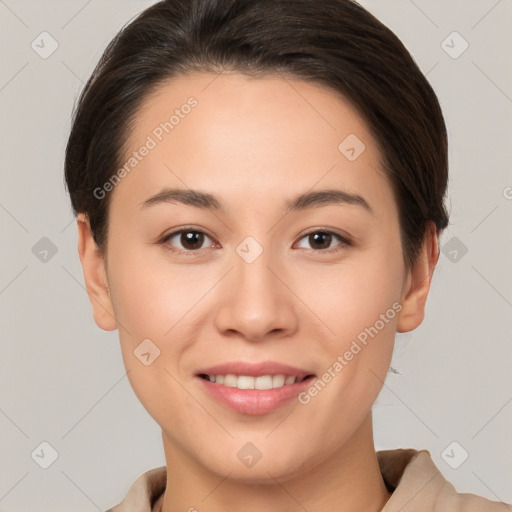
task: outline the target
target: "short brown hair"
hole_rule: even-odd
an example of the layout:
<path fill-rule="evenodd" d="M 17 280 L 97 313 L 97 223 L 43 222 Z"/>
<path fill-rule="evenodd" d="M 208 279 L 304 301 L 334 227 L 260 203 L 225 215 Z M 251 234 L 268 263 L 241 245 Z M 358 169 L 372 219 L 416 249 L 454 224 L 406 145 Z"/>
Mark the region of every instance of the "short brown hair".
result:
<path fill-rule="evenodd" d="M 354 106 L 366 121 L 383 155 L 382 167 L 389 178 L 398 207 L 404 262 L 409 268 L 417 257 L 428 221 L 434 221 L 438 233 L 448 225 L 448 216 L 444 204 L 448 178 L 447 132 L 439 102 L 431 86 L 397 36 L 370 13 L 352 0 L 163 0 L 145 10 L 121 30 L 108 45 L 82 92 L 74 109 L 72 126 L 66 150 L 65 179 L 75 214 L 87 213 L 93 236 L 100 250 L 106 251 L 109 195 L 99 201 L 92 192 L 110 179 L 120 166 L 124 146 L 137 112 L 145 98 L 168 79 L 190 71 L 220 72 L 225 69 L 257 76 L 267 73 L 282 73 L 292 77 L 325 85 L 338 92 Z"/>

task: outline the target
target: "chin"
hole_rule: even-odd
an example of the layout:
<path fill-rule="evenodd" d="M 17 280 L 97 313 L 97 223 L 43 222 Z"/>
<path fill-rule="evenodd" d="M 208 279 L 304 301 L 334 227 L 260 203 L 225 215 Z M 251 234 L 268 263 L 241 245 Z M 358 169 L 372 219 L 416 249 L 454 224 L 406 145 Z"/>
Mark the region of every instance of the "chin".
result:
<path fill-rule="evenodd" d="M 227 459 L 223 456 L 221 461 L 217 464 L 211 470 L 233 482 L 255 485 L 274 484 L 278 481 L 283 482 L 298 476 L 303 473 L 308 471 L 310 466 L 314 466 L 314 461 L 310 461 L 307 465 L 302 446 L 298 447 L 295 453 L 300 453 L 299 459 L 293 453 L 287 453 L 282 450 L 275 449 L 261 450 L 261 458 L 255 462 L 244 462 L 244 459 L 251 449 L 242 450 L 238 449 L 233 456 Z M 246 446 L 250 446 L 249 442 Z"/>

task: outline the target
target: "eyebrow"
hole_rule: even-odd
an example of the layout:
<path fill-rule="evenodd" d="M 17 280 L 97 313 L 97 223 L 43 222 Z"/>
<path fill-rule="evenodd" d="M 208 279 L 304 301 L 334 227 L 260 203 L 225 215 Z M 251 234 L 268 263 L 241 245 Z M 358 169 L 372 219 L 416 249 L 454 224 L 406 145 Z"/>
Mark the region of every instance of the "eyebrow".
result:
<path fill-rule="evenodd" d="M 368 212 L 373 214 L 374 212 L 369 203 L 362 196 L 337 189 L 324 189 L 326 190 L 313 191 L 302 194 L 290 200 L 286 203 L 285 209 L 289 212 L 298 211 L 325 206 L 344 204 L 361 206 Z M 225 212 L 225 208 L 222 200 L 216 196 L 210 193 L 198 190 L 174 188 L 167 188 L 150 197 L 141 204 L 142 209 L 160 204 L 171 203 L 179 203 L 209 210 L 221 212 Z"/>

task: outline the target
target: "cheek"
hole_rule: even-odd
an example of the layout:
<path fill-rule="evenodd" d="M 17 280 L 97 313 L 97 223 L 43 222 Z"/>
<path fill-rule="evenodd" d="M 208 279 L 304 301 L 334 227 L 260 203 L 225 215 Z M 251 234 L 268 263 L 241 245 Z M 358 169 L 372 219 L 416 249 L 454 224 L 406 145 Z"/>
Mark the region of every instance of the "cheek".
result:
<path fill-rule="evenodd" d="M 296 277 L 295 289 L 300 290 L 300 296 L 303 301 L 322 322 L 317 326 L 327 333 L 327 338 L 333 340 L 334 347 L 338 348 L 344 343 L 354 338 L 367 327 L 374 325 L 384 314 L 387 321 L 382 329 L 383 333 L 391 333 L 396 322 L 396 315 L 401 295 L 403 274 L 400 252 L 382 244 L 363 251 L 355 251 L 344 260 L 333 265 L 317 265 L 301 268 Z"/>
<path fill-rule="evenodd" d="M 111 264 L 112 270 L 109 274 L 113 298 L 113 304 L 117 319 L 126 327 L 133 342 L 147 338 L 161 340 L 185 312 L 185 307 L 194 297 L 197 292 L 187 279 L 187 273 L 172 268 L 165 260 L 164 248 L 136 248 L 140 241 L 132 243 L 126 243 L 125 249 L 121 244 L 112 245 Z"/>
<path fill-rule="evenodd" d="M 119 249 L 112 252 L 112 270 L 109 275 L 115 313 L 119 326 L 119 336 L 123 361 L 132 389 L 147 412 L 158 424 L 165 424 L 172 420 L 165 415 L 174 410 L 187 411 L 190 407 L 179 381 L 178 364 L 181 355 L 188 346 L 187 338 L 177 335 L 187 312 L 197 300 L 202 291 L 190 286 L 190 279 L 187 273 L 172 271 L 160 261 L 151 260 L 146 253 L 144 258 L 133 250 L 124 251 L 118 244 Z"/>
<path fill-rule="evenodd" d="M 205 297 L 215 284 L 219 273 L 208 266 L 184 265 L 178 267 L 169 263 L 164 249 L 123 250 L 122 245 L 112 246 L 111 265 L 112 270 L 109 275 L 115 314 L 120 326 L 119 331 L 122 352 L 126 368 L 140 369 L 141 363 L 135 356 L 140 352 L 139 345 L 145 340 L 150 340 L 160 352 L 151 366 L 166 368 L 171 374 L 176 372 L 182 356 L 193 344 L 196 337 L 197 318 L 204 310 L 206 302 Z M 143 385 L 149 388 L 156 385 L 149 373 L 144 376 Z M 150 350 L 153 344 L 146 342 Z"/>
<path fill-rule="evenodd" d="M 368 413 L 376 399 L 386 378 L 393 351 L 397 317 L 401 307 L 399 303 L 402 277 L 400 259 L 385 256 L 369 252 L 351 264 L 341 265 L 324 276 L 309 277 L 305 288 L 318 291 L 309 295 L 311 307 L 329 328 L 318 342 L 318 353 L 321 353 L 323 370 L 317 385 L 313 384 L 304 399 L 312 408 L 320 424 L 327 425 L 325 435 L 334 440 L 339 440 L 340 432 L 347 438 Z M 313 328 L 311 332 L 312 337 L 318 329 Z"/>
<path fill-rule="evenodd" d="M 399 240 L 394 244 L 384 240 L 365 250 L 353 254 L 342 263 L 316 272 L 302 272 L 302 297 L 323 323 L 311 328 L 311 336 L 315 335 L 320 327 L 325 335 L 318 340 L 324 373 L 319 378 L 326 383 L 325 390 L 317 393 L 323 397 L 318 403 L 322 401 L 344 405 L 340 410 L 333 408 L 329 414 L 335 414 L 341 423 L 348 415 L 354 419 L 354 425 L 363 418 L 375 400 L 386 377 L 393 351 L 398 313 L 401 309 L 400 301 L 403 272 Z M 339 428 L 332 425 L 333 432 Z M 316 414 L 324 414 L 317 410 Z"/>

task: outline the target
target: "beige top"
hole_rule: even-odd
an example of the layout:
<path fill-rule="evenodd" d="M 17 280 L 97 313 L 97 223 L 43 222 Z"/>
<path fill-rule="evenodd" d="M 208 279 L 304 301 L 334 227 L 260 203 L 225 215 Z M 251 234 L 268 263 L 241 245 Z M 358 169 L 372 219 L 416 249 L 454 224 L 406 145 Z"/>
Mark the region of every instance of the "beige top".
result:
<path fill-rule="evenodd" d="M 512 512 L 512 506 L 502 502 L 493 501 L 468 493 L 458 493 L 453 486 L 445 479 L 432 460 L 428 450 L 401 449 L 377 451 L 379 465 L 385 484 L 392 495 L 381 512 Z M 166 484 L 166 467 L 162 466 L 145 472 L 131 486 L 122 502 L 105 512 L 155 512 L 159 510 Z"/>

